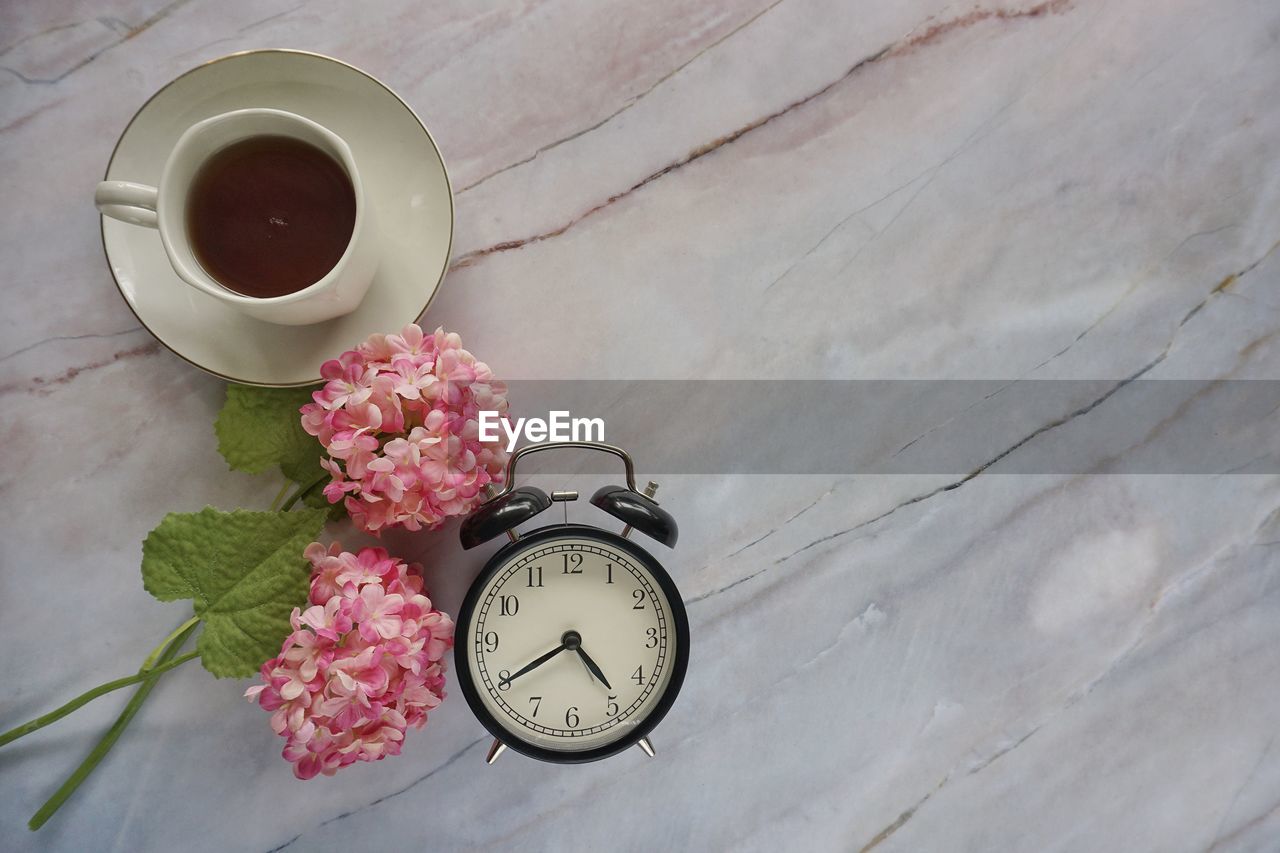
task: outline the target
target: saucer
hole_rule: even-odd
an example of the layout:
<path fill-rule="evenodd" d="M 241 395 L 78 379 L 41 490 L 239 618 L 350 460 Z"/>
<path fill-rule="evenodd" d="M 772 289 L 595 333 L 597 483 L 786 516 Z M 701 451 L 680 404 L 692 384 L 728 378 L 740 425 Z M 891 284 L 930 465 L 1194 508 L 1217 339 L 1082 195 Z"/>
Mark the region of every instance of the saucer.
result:
<path fill-rule="evenodd" d="M 432 137 L 413 111 L 390 88 L 358 69 L 329 57 L 300 51 L 273 49 L 242 52 L 216 59 L 182 74 L 151 97 L 133 118 L 116 144 L 104 179 L 157 184 L 167 156 L 182 132 L 198 121 L 223 112 L 252 107 L 270 107 L 300 114 L 321 124 L 345 139 L 353 152 L 378 226 L 380 265 L 366 297 L 352 314 L 310 326 L 273 325 L 247 316 L 183 282 L 171 268 L 156 230 L 102 217 L 102 238 L 110 269 L 121 294 L 142 325 L 167 348 L 196 367 L 227 380 L 250 385 L 285 387 L 318 383 L 320 365 L 375 333 L 396 331 L 424 314 L 448 266 L 454 219 L 452 193 L 443 160 Z"/>

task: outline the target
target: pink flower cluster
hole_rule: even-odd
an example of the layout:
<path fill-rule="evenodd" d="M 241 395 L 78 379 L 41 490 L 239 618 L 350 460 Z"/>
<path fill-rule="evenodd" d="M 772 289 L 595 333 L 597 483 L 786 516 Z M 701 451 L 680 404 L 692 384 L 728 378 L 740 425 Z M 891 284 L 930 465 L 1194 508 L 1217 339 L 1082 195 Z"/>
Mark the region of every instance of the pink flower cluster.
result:
<path fill-rule="evenodd" d="M 410 323 L 399 335 L 376 335 L 321 367 L 326 384 L 301 411 L 303 428 L 322 442 L 330 458 L 321 462 L 332 478 L 323 491 L 331 504 L 342 500 L 356 525 L 372 534 L 399 524 L 411 530 L 435 526 L 448 517 L 464 514 L 484 499 L 484 486 L 502 481 L 507 454 L 499 441 L 479 441 L 479 411 L 496 411 L 504 419 L 508 409 L 505 384 L 494 379 L 489 367 L 462 348 L 459 336 L 439 329 L 427 337 L 419 326 Z"/>
<path fill-rule="evenodd" d="M 452 646 L 454 623 L 425 597 L 419 567 L 407 565 L 380 548 L 364 548 L 357 554 L 342 551 L 337 542 L 328 548 L 314 542 L 304 552 L 313 567 L 308 609 L 294 609 L 291 618 L 293 630 L 283 643 L 280 655 L 261 666 L 262 684 L 247 689 L 245 696 L 272 713 L 271 727 L 287 740 L 282 756 L 294 764 L 294 774 L 301 779 L 330 774 L 357 761 L 372 761 L 399 754 L 407 728 L 424 726 L 428 712 L 444 699 L 444 652 Z"/>

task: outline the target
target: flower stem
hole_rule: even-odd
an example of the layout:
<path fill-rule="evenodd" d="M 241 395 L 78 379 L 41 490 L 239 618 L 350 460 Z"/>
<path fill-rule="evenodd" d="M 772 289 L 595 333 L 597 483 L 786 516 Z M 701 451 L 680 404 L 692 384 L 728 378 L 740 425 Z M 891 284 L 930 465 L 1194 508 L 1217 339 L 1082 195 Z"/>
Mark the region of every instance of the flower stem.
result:
<path fill-rule="evenodd" d="M 311 482 L 304 486 L 300 486 L 285 502 L 280 509 L 284 511 L 290 510 L 298 500 L 329 478 L 329 474 L 325 473 Z"/>
<path fill-rule="evenodd" d="M 144 678 L 134 695 L 109 730 L 75 771 L 29 821 L 29 830 L 38 830 L 74 792 L 94 770 L 114 745 L 137 712 L 171 662 L 175 666 L 199 654 L 194 652 L 177 659 L 178 653 L 196 627 L 193 623 L 176 636 L 164 649 L 150 670 L 146 670 Z"/>
<path fill-rule="evenodd" d="M 195 615 L 179 626 L 164 639 L 147 657 L 140 668 L 138 673 L 142 674 L 151 669 L 155 666 L 155 662 L 172 641 L 180 634 L 196 624 L 200 617 L 196 616 Z"/>
<path fill-rule="evenodd" d="M 281 502 L 285 497 L 292 483 L 287 479 L 282 485 L 279 491 L 273 500 L 270 506 L 270 511 L 277 511 Z"/>
<path fill-rule="evenodd" d="M 199 652 L 190 652 L 159 666 L 149 667 L 136 674 L 107 682 L 89 690 L 58 708 L 0 735 L 0 748 L 22 737 L 61 719 L 94 699 L 113 691 L 141 682 L 152 676 L 165 672 L 199 656 Z"/>

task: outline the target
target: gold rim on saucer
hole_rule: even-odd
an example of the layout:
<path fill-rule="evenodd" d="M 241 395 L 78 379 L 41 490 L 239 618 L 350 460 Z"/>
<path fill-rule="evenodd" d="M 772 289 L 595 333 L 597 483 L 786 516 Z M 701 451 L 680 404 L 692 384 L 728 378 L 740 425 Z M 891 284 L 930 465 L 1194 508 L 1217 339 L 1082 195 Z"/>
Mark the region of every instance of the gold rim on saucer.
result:
<path fill-rule="evenodd" d="M 444 264 L 427 301 L 414 318 L 415 322 L 423 316 L 436 296 L 449 268 L 455 224 L 455 207 L 451 180 L 441 151 L 427 127 L 408 104 L 389 86 L 371 74 L 351 64 L 330 56 L 310 51 L 288 48 L 260 48 L 234 52 L 209 60 L 182 73 L 154 92 L 137 110 L 121 132 L 112 150 L 103 179 L 108 180 L 120 146 L 137 119 L 157 97 L 188 76 L 220 62 L 256 54 L 291 54 L 324 60 L 358 73 L 383 89 L 399 103 L 422 130 L 440 161 L 448 193 L 449 209 L 449 231 Z M 260 387 L 286 388 L 305 387 L 322 381 L 317 370 L 316 378 L 298 382 L 276 383 L 247 380 L 227 375 L 198 363 L 179 352 L 155 332 L 142 318 L 124 293 L 111 262 L 106 243 L 105 225 L 106 217 L 100 215 L 100 237 L 112 280 L 126 305 L 141 325 L 158 342 L 177 357 L 201 371 L 229 382 Z"/>

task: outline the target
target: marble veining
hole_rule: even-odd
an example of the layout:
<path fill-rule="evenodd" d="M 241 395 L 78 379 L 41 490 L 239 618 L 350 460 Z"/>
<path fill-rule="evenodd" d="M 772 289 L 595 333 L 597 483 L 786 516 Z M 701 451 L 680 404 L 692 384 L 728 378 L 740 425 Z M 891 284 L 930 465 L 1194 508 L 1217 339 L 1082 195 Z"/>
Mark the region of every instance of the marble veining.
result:
<path fill-rule="evenodd" d="M 452 327 L 504 377 L 525 378 L 1102 379 L 1107 388 L 1067 415 L 1043 422 L 966 475 L 663 477 L 662 493 L 683 534 L 669 562 L 687 600 L 696 644 L 684 693 L 654 737 L 658 758 L 628 755 L 586 767 L 550 767 L 511 756 L 485 768 L 486 738 L 456 691 L 397 759 L 298 784 L 263 716 L 241 700 L 242 687 L 187 668 L 168 675 L 108 760 L 44 831 L 28 834 L 25 823 L 124 703 L 113 695 L 0 753 L 0 834 L 8 850 L 341 850 L 388 844 L 438 849 L 1275 850 L 1280 833 L 1280 482 L 1272 475 L 1005 475 L 1001 465 L 1072 429 L 1106 428 L 1109 405 L 1138 379 L 1280 379 L 1280 8 L 1256 1 L 841 2 L 837 0 L 448 3 L 256 2 L 121 0 L 107 3 L 6 4 L 0 15 L 0 234 L 5 251 L 0 379 L 5 444 L 0 725 L 16 724 L 100 680 L 128 672 L 185 614 L 148 598 L 137 577 L 141 538 L 169 510 L 268 505 L 279 483 L 227 472 L 210 429 L 224 390 L 155 343 L 119 299 L 103 257 L 90 194 L 127 119 L 154 90 L 195 64 L 238 49 L 280 46 L 325 52 L 364 68 L 396 89 L 429 125 L 450 167 L 458 209 L 452 268 L 423 323 Z M 454 611 L 483 555 L 461 554 L 451 527 L 434 536 L 388 535 L 388 547 L 425 562 L 434 600 Z M 649 411 L 646 426 L 675 443 L 689 427 L 679 412 Z M 546 486 L 589 490 L 608 477 L 546 477 Z M 1273 461 L 1276 430 L 1248 437 Z M 869 446 L 904 447 L 911 436 L 868 436 Z"/>

